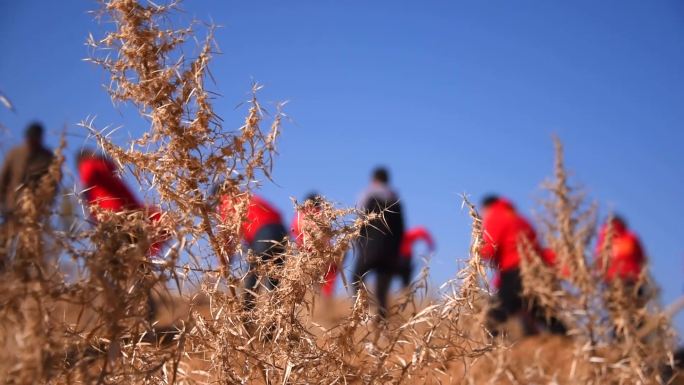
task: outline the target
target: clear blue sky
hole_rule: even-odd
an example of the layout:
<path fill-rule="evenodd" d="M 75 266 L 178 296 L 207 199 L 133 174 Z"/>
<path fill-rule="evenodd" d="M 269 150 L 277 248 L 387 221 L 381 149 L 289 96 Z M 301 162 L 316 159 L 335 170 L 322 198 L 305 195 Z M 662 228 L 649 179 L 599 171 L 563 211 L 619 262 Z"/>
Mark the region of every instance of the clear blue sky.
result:
<path fill-rule="evenodd" d="M 409 225 L 424 224 L 434 231 L 440 251 L 431 263 L 433 281 L 441 282 L 455 275 L 457 259 L 466 257 L 470 221 L 460 207 L 459 193 L 467 192 L 477 199 L 486 192 L 499 192 L 511 198 L 530 216 L 542 181 L 552 172 L 551 133 L 558 133 L 566 145 L 567 161 L 576 181 L 588 187 L 591 197 L 601 202 L 604 212 L 611 208 L 625 215 L 641 236 L 652 260 L 654 274 L 663 289 L 664 303 L 682 294 L 684 270 L 684 196 L 684 150 L 684 4 L 680 1 L 434 1 L 409 2 L 240 1 L 189 1 L 183 5 L 186 18 L 210 19 L 223 26 L 215 36 L 223 52 L 211 65 L 222 98 L 214 105 L 229 127 L 239 127 L 244 112 L 234 107 L 246 98 L 252 79 L 266 85 L 263 101 L 290 100 L 287 111 L 294 121 L 285 125 L 275 169 L 276 185 L 266 185 L 263 192 L 291 218 L 289 196 L 300 197 L 313 188 L 342 204 L 351 205 L 366 184 L 370 168 L 380 163 L 389 166 L 406 208 Z M 100 37 L 105 26 L 96 24 L 86 12 L 97 7 L 96 1 L 0 1 L 0 89 L 15 101 L 16 115 L 0 109 L 0 121 L 9 128 L 11 139 L 2 143 L 3 150 L 20 139 L 23 126 L 32 119 L 41 119 L 54 133 L 67 126 L 72 149 L 84 142 L 85 134 L 74 125 L 89 115 L 97 115 L 97 124 L 125 125 L 116 136 L 121 143 L 144 128 L 141 121 L 114 109 L 101 85 L 108 82 L 104 72 L 80 60 L 88 54 L 83 43 L 89 31 Z M 680 316 L 677 325 L 684 331 L 684 318 Z"/>

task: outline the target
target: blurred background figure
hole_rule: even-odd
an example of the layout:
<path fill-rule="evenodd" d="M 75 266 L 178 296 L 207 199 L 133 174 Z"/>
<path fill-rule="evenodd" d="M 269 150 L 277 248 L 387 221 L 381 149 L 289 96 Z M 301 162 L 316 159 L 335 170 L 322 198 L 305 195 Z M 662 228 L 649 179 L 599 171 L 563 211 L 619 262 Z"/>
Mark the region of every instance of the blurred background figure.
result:
<path fill-rule="evenodd" d="M 304 207 L 296 212 L 291 225 L 291 231 L 296 243 L 298 247 L 308 248 L 307 243 L 313 240 L 307 239 L 307 233 L 311 233 L 312 229 L 307 228 L 310 226 L 316 226 L 316 216 L 320 213 L 321 209 L 322 197 L 318 194 L 314 192 L 306 195 Z M 321 290 L 324 298 L 330 299 L 334 294 L 337 273 L 339 269 L 338 265 L 332 261 L 329 266 L 327 271 L 323 278 L 323 284 Z"/>
<path fill-rule="evenodd" d="M 161 214 L 157 208 L 147 206 L 140 202 L 118 174 L 116 167 L 111 160 L 91 149 L 83 149 L 78 153 L 77 160 L 78 173 L 83 188 L 83 192 L 92 215 L 97 209 L 116 213 L 128 211 L 144 211 L 147 219 L 156 222 L 161 218 Z M 149 254 L 156 255 L 160 250 L 164 240 L 157 240 L 150 245 Z"/>
<path fill-rule="evenodd" d="M 26 189 L 35 189 L 41 177 L 45 175 L 54 157 L 53 152 L 45 147 L 43 143 L 44 131 L 42 124 L 35 122 L 28 125 L 25 131 L 25 141 L 22 145 L 12 148 L 8 153 L 5 159 L 0 172 L 0 208 L 5 221 L 10 222 L 20 195 Z"/>
<path fill-rule="evenodd" d="M 402 286 L 405 288 L 409 286 L 413 275 L 414 266 L 413 265 L 413 248 L 416 242 L 421 241 L 425 242 L 427 245 L 430 253 L 434 252 L 435 248 L 435 243 L 432 236 L 426 228 L 421 226 L 417 226 L 408 230 L 404 233 L 400 247 L 400 256 L 396 270 L 396 274 L 399 275 L 402 281 Z"/>
<path fill-rule="evenodd" d="M 238 204 L 247 203 L 247 210 L 245 219 L 241 225 L 242 238 L 261 263 L 271 261 L 279 265 L 283 264 L 284 240 L 289 235 L 285 228 L 281 214 L 273 205 L 255 194 L 244 195 L 240 198 L 233 199 L 226 195 L 221 197 L 220 214 L 224 221 L 231 217 Z M 245 279 L 245 285 L 244 304 L 246 309 L 253 309 L 255 305 L 255 294 L 259 289 L 260 282 L 268 291 L 276 287 L 278 283 L 274 277 L 262 277 L 257 273 L 258 263 L 249 261 L 249 271 Z M 236 202 L 241 199 L 249 200 L 246 202 Z"/>
<path fill-rule="evenodd" d="M 115 213 L 122 213 L 140 211 L 144 212 L 144 220 L 155 223 L 161 219 L 161 213 L 156 208 L 148 207 L 141 203 L 117 173 L 115 164 L 109 159 L 91 149 L 82 149 L 77 156 L 77 167 L 80 181 L 84 190 L 83 192 L 92 219 L 97 221 L 95 213 L 99 210 Z M 144 272 L 143 276 L 145 281 L 144 286 L 148 287 L 147 300 L 147 319 L 152 323 L 156 320 L 159 310 L 153 294 L 154 286 L 156 282 L 151 264 L 141 260 L 139 267 Z M 163 237 L 152 241 L 146 251 L 149 256 L 156 256 L 160 251 L 165 241 Z M 125 242 L 135 244 L 140 241 L 135 234 L 128 232 Z M 97 273 L 105 278 L 107 271 L 102 271 Z"/>
<path fill-rule="evenodd" d="M 487 312 L 487 328 L 494 337 L 500 333 L 499 328 L 512 316 L 522 317 L 524 333 L 528 335 L 536 333 L 536 323 L 544 324 L 553 334 L 565 334 L 566 330 L 563 324 L 558 320 L 552 317 L 548 318 L 542 308 L 534 300 L 523 297 L 522 279 L 520 273 L 520 249 L 526 242 L 538 251 L 538 255 L 544 257 L 550 254 L 543 251 L 538 242 L 536 234 L 530 223 L 522 216 L 517 213 L 513 205 L 508 200 L 494 195 L 484 197 L 482 202 L 483 224 L 483 239 L 484 243 L 480 251 L 483 259 L 489 260 L 498 273 L 493 283 L 497 290 L 495 301 Z"/>
<path fill-rule="evenodd" d="M 361 234 L 356 246 L 357 252 L 356 262 L 352 278 L 355 292 L 358 291 L 366 276 L 371 271 L 375 273 L 376 285 L 375 294 L 377 298 L 380 317 L 385 320 L 387 316 L 388 294 L 399 258 L 399 251 L 404 231 L 404 221 L 402 209 L 398 196 L 389 185 L 389 172 L 384 168 L 380 167 L 373 171 L 370 185 L 363 193 L 358 203 L 358 209 L 364 212 L 379 214 L 379 216 L 361 229 Z"/>
<path fill-rule="evenodd" d="M 633 290 L 636 295 L 641 296 L 642 288 L 637 286 L 646 260 L 642 245 L 637 235 L 628 228 L 627 223 L 621 216 L 614 216 L 606 221 L 600 231 L 596 248 L 596 254 L 598 258 L 598 264 L 602 271 L 607 282 L 617 278 L 622 280 L 627 290 Z M 610 244 L 606 244 L 609 240 Z"/>
<path fill-rule="evenodd" d="M 97 208 L 114 212 L 120 212 L 130 210 L 142 210 L 143 206 L 134 195 L 117 173 L 116 167 L 113 162 L 95 151 L 90 149 L 83 149 L 78 153 L 77 160 L 77 167 L 81 184 L 84 189 L 83 193 L 91 210 Z"/>

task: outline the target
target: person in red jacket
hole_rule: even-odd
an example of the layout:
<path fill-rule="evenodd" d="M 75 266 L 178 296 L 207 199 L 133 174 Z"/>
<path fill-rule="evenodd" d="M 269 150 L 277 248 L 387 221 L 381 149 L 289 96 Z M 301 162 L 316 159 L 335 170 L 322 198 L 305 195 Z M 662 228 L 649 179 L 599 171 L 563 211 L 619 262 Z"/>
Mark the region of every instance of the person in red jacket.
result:
<path fill-rule="evenodd" d="M 92 212 L 95 208 L 116 213 L 126 211 L 145 211 L 151 221 L 156 222 L 161 218 L 161 214 L 157 209 L 144 206 L 135 196 L 125 183 L 117 174 L 116 168 L 112 161 L 103 156 L 91 150 L 85 149 L 80 152 L 77 159 L 77 165 L 81 183 L 84 188 L 84 195 Z M 149 253 L 155 256 L 160 250 L 164 240 L 158 240 L 151 245 Z"/>
<path fill-rule="evenodd" d="M 157 222 L 161 217 L 160 212 L 153 208 L 145 207 L 134 195 L 121 178 L 117 175 L 116 168 L 112 161 L 92 150 L 85 149 L 79 152 L 77 159 L 77 167 L 81 183 L 84 188 L 84 194 L 92 214 L 98 209 L 117 213 L 127 211 L 145 211 L 150 221 Z M 158 311 L 158 307 L 152 295 L 152 288 L 147 294 L 148 313 L 147 317 L 150 322 L 154 322 Z M 153 256 L 159 253 L 165 240 L 161 238 L 152 243 L 147 253 Z M 152 273 L 147 265 L 141 263 L 141 268 L 146 279 L 152 280 Z M 129 236 L 131 244 L 137 242 L 133 236 Z"/>
<path fill-rule="evenodd" d="M 420 226 L 409 229 L 404 234 L 400 246 L 400 256 L 397 269 L 397 273 L 401 278 L 403 287 L 405 288 L 409 286 L 413 275 L 413 264 L 412 260 L 413 254 L 413 247 L 417 241 L 422 241 L 426 243 L 430 252 L 433 252 L 435 248 L 435 244 L 431 235 L 425 227 Z"/>
<path fill-rule="evenodd" d="M 483 239 L 484 243 L 480 251 L 482 258 L 490 262 L 498 272 L 494 282 L 497 289 L 497 303 L 489 309 L 487 316 L 488 330 L 494 335 L 498 334 L 498 327 L 514 315 L 524 315 L 523 320 L 527 321 L 531 318 L 538 322 L 544 323 L 553 334 L 565 334 L 566 330 L 560 321 L 553 318 L 547 320 L 539 306 L 533 301 L 522 297 L 522 281 L 520 273 L 520 263 L 521 257 L 518 249 L 526 242 L 538 251 L 539 255 L 545 258 L 551 257 L 552 254 L 544 252 L 538 242 L 535 231 L 529 222 L 522 216 L 517 213 L 514 207 L 508 200 L 495 196 L 488 196 L 482 201 L 483 217 Z M 530 322 L 525 322 L 525 334 L 532 334 L 535 329 L 534 324 Z M 530 310 L 528 314 L 523 313 L 526 308 Z"/>
<path fill-rule="evenodd" d="M 284 226 L 281 214 L 274 206 L 262 198 L 253 193 L 243 199 L 249 199 L 247 209 L 246 217 L 241 226 L 242 237 L 254 254 L 258 256 L 262 262 L 273 260 L 279 265 L 283 263 L 282 256 L 284 252 L 283 240 L 287 237 L 287 232 Z M 250 262 L 249 271 L 245 279 L 245 292 L 244 301 L 246 309 L 253 309 L 255 305 L 255 297 L 253 293 L 258 290 L 259 275 L 256 273 L 257 265 Z M 223 220 L 227 219 L 233 211 L 236 203 L 232 198 L 224 195 L 221 199 L 219 211 Z M 266 277 L 264 284 L 267 290 L 271 290 L 276 287 L 278 283 L 274 277 Z"/>
<path fill-rule="evenodd" d="M 646 258 L 640 241 L 637 235 L 629 230 L 625 220 L 619 216 L 615 216 L 604 224 L 600 231 L 596 249 L 596 255 L 600 256 L 606 251 L 605 257 L 606 261 L 598 260 L 598 265 L 604 272 L 606 281 L 611 281 L 617 278 L 621 279 L 629 285 L 635 285 L 639 280 Z M 605 250 L 607 237 L 609 232 L 611 232 L 609 249 Z"/>
<path fill-rule="evenodd" d="M 305 201 L 311 201 L 313 205 L 309 210 L 300 210 L 296 212 L 291 225 L 291 231 L 296 243 L 300 247 L 306 247 L 307 242 L 305 230 L 307 226 L 311 226 L 310 218 L 315 217 L 320 212 L 321 198 L 318 194 L 312 193 L 307 196 Z M 321 289 L 322 293 L 325 298 L 333 298 L 338 267 L 336 263 L 330 263 L 327 271 L 323 279 L 323 284 Z"/>

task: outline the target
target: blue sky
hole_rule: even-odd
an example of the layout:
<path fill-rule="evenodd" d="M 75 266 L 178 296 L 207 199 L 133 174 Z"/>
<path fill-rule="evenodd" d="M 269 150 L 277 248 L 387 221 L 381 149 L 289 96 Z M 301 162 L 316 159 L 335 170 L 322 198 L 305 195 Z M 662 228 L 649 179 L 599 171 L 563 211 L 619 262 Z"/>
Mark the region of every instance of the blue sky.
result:
<path fill-rule="evenodd" d="M 290 196 L 300 197 L 314 188 L 340 204 L 351 205 L 367 182 L 369 170 L 379 163 L 389 166 L 406 208 L 409 225 L 424 224 L 433 230 L 440 250 L 431 263 L 433 281 L 441 282 L 455 275 L 457 259 L 465 258 L 469 239 L 469 218 L 460 208 L 460 193 L 468 193 L 476 200 L 489 191 L 509 196 L 530 216 L 543 180 L 552 173 L 552 133 L 560 135 L 566 147 L 567 162 L 577 183 L 583 184 L 605 212 L 612 209 L 624 214 L 643 239 L 666 304 L 683 293 L 684 249 L 681 220 L 684 216 L 684 153 L 681 149 L 684 136 L 684 4 L 679 1 L 507 1 L 337 2 L 324 0 L 289 2 L 267 1 L 238 2 L 210 0 L 185 2 L 183 18 L 209 19 L 222 26 L 215 37 L 224 54 L 216 57 L 211 68 L 217 83 L 213 89 L 223 95 L 214 105 L 229 127 L 239 127 L 244 111 L 234 107 L 246 99 L 252 80 L 266 85 L 262 98 L 267 107 L 277 101 L 290 100 L 286 111 L 292 119 L 284 128 L 274 174 L 276 183 L 264 186 L 263 195 L 277 204 L 290 219 Z M 144 130 L 144 122 L 113 107 L 101 84 L 109 82 L 101 70 L 81 60 L 89 54 L 83 43 L 89 31 L 98 37 L 107 26 L 98 24 L 85 12 L 97 8 L 96 1 L 20 2 L 1 1 L 0 6 L 0 90 L 11 97 L 18 111 L 14 114 L 0 109 L 0 121 L 9 128 L 8 140 L 2 141 L 2 150 L 17 142 L 27 121 L 40 118 L 54 134 L 66 126 L 73 150 L 85 141 L 85 133 L 74 125 L 89 115 L 97 115 L 97 125 L 123 125 L 116 138 L 120 143 Z M 678 317 L 678 326 L 684 331 L 684 317 Z"/>

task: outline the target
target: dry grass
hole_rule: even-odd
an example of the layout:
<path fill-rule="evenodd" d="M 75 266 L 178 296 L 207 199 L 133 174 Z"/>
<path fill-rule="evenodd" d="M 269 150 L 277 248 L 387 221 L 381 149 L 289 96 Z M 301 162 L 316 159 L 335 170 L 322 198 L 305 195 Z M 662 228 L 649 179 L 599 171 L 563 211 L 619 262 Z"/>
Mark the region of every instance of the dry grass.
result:
<path fill-rule="evenodd" d="M 371 217 L 324 202 L 313 226 L 307 226 L 307 248 L 285 243 L 285 265 L 260 264 L 258 271 L 281 281 L 275 291 L 259 291 L 255 310 L 244 310 L 241 298 L 243 273 L 228 263 L 233 256 L 250 259 L 240 248 L 240 225 L 247 207 L 238 205 L 232 217 L 221 220 L 215 212 L 217 193 L 241 198 L 258 186 L 257 180 L 269 179 L 282 116 L 278 106 L 266 130 L 262 129 L 267 114 L 257 99 L 255 85 L 244 123 L 234 130 L 227 129 L 212 108 L 213 95 L 205 88 L 213 45 L 211 31 L 192 60 L 181 52 L 192 43 L 193 29 L 173 29 L 167 18 L 177 4 L 162 6 L 130 0 L 105 1 L 99 16 L 112 21 L 115 29 L 99 39 L 89 38 L 93 53 L 91 60 L 111 74 L 110 93 L 114 101 L 135 106 L 150 129 L 123 148 L 114 143 L 90 120 L 83 123 L 105 153 L 136 178 L 144 190 L 151 190 L 164 215 L 154 226 L 139 212 L 92 212 L 97 220 L 78 224 L 66 232 L 51 228 L 51 198 L 61 178 L 61 147 L 52 168 L 35 193 L 23 196 L 21 231 L 3 244 L 7 265 L 0 283 L 1 373 L 5 383 L 140 383 L 151 384 L 184 383 L 342 384 L 349 383 L 658 383 L 659 367 L 667 362 L 671 341 L 666 321 L 652 304 L 636 307 L 621 287 L 598 285 L 587 246 L 594 232 L 591 217 L 567 185 L 560 149 L 546 223 L 548 241 L 572 274 L 562 281 L 532 255 L 524 270 L 525 289 L 572 326 L 572 338 L 528 340 L 509 348 L 508 341 L 493 340 L 482 326 L 482 305 L 490 297 L 479 253 L 482 235 L 481 221 L 476 209 L 465 200 L 473 221 L 471 258 L 455 280 L 444 285 L 436 299 L 424 298 L 427 273 L 393 304 L 389 323 L 376 321 L 367 292 L 344 304 L 333 322 L 315 316 L 325 304 L 316 303 L 316 290 L 329 265 L 345 252 Z M 182 309 L 158 323 L 148 317 L 148 296 L 151 289 Z M 58 258 L 69 258 L 78 269 L 75 279 L 65 279 L 65 272 L 53 263 Z M 158 239 L 167 239 L 168 249 L 160 258 L 150 259 L 145 251 Z M 659 320 L 648 336 L 638 335 L 639 327 L 646 318 Z M 547 351 L 558 352 L 563 362 L 545 359 Z"/>

